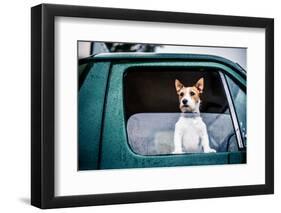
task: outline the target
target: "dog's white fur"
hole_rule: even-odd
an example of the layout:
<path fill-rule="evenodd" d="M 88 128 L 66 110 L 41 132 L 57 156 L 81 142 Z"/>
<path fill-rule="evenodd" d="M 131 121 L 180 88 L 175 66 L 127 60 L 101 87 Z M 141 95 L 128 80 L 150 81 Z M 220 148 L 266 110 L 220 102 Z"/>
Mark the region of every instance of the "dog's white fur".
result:
<path fill-rule="evenodd" d="M 179 80 L 175 80 L 175 85 L 177 93 L 179 96 L 179 107 L 182 112 L 182 114 L 175 126 L 174 139 L 174 152 L 172 152 L 176 154 L 185 153 L 198 153 L 202 152 L 207 153 L 212 152 L 216 152 L 216 150 L 212 149 L 209 144 L 209 139 L 207 131 L 206 125 L 200 116 L 200 111 L 199 109 L 201 101 L 200 99 L 200 95 L 203 91 L 204 85 L 204 78 L 200 78 L 194 86 L 190 87 L 185 87 Z"/>

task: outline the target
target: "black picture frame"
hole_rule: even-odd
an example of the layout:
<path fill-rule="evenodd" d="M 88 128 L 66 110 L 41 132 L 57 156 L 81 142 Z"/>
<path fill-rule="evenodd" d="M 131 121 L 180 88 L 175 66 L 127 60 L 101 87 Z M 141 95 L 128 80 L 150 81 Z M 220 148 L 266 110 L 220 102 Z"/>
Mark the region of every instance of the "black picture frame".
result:
<path fill-rule="evenodd" d="M 98 7 L 74 6 L 46 4 L 42 4 L 31 8 L 31 204 L 37 207 L 45 209 L 51 208 L 114 204 L 147 202 L 205 198 L 209 198 L 266 194 L 270 194 L 274 193 L 274 19 L 264 18 L 200 14 L 157 11 L 106 8 Z M 265 140 L 265 184 L 259 185 L 236 186 L 208 188 L 153 191 L 122 193 L 65 196 L 55 197 L 54 192 L 55 187 L 54 152 L 54 131 L 55 114 L 54 62 L 54 21 L 57 16 L 69 17 L 92 18 L 154 22 L 191 24 L 264 28 L 266 36 L 265 60 L 266 62 L 265 66 L 266 76 L 265 80 L 266 90 L 265 129 L 266 133 Z"/>

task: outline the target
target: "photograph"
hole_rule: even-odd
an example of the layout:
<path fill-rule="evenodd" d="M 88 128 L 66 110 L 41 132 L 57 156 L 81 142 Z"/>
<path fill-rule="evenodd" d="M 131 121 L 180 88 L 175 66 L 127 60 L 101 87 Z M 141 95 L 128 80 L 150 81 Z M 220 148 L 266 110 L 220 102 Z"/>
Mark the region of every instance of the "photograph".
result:
<path fill-rule="evenodd" d="M 78 114 L 78 170 L 94 170 L 140 168 L 213 165 L 242 164 L 247 164 L 247 47 L 227 47 L 175 45 L 165 44 L 135 43 L 92 41 L 77 41 L 78 69 Z"/>
<path fill-rule="evenodd" d="M 274 193 L 274 19 L 261 17 L 237 16 L 207 13 L 196 13 L 71 5 L 41 4 L 31 8 L 31 160 L 31 204 L 42 209 L 69 207 L 213 198 L 270 194 Z"/>

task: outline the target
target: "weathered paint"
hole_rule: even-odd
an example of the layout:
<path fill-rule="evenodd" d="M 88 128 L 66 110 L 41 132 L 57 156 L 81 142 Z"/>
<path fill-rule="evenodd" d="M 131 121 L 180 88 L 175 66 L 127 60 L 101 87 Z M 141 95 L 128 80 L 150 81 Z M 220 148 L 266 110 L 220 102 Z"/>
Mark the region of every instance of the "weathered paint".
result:
<path fill-rule="evenodd" d="M 104 105 L 108 74 L 110 69 L 110 63 L 103 62 L 99 62 L 94 65 L 89 72 L 83 84 L 80 89 L 78 97 L 79 102 L 78 107 L 78 119 L 79 117 L 78 128 L 79 132 L 78 136 L 79 166 L 80 170 L 94 169 L 98 169 L 99 157 L 99 150 L 100 138 L 102 126 L 102 120 Z"/>

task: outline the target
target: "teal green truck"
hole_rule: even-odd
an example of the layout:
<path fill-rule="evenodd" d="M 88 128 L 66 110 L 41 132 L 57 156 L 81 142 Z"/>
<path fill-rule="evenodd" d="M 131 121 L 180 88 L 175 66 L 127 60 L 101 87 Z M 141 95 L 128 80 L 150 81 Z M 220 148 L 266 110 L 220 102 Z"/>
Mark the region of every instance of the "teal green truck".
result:
<path fill-rule="evenodd" d="M 246 71 L 236 63 L 221 57 L 209 55 L 185 54 L 135 53 L 104 53 L 79 60 L 78 124 L 78 170 L 89 170 L 135 168 L 164 167 L 202 165 L 241 164 L 246 162 L 247 133 L 246 120 Z M 187 84 L 191 84 L 201 77 L 205 78 L 205 86 L 200 109 L 202 118 L 206 124 L 211 148 L 215 149 L 216 153 L 191 153 L 173 154 L 174 145 L 173 134 L 176 122 L 180 115 L 178 107 L 178 99 L 174 85 L 175 79 L 179 79 Z"/>

